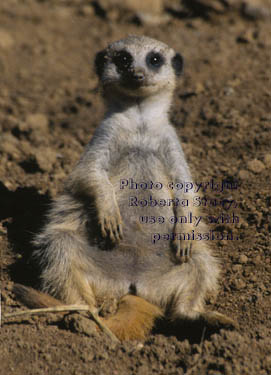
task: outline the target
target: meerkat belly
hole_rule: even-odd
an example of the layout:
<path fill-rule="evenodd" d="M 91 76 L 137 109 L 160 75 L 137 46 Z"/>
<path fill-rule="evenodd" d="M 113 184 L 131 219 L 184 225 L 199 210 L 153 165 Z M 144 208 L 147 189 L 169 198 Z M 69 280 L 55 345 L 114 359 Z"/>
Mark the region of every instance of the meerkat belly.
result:
<path fill-rule="evenodd" d="M 123 225 L 123 239 L 108 251 L 102 251 L 97 254 L 97 260 L 101 261 L 101 265 L 107 274 L 111 275 L 113 279 L 122 277 L 130 280 L 134 282 L 139 279 L 141 274 L 150 271 L 159 273 L 167 271 L 175 264 L 171 245 L 170 235 L 173 231 L 174 207 L 175 201 L 172 195 L 172 191 L 167 186 L 169 182 L 162 163 L 158 160 L 148 160 L 144 159 L 141 164 L 138 157 L 131 161 L 121 163 L 118 167 L 118 173 L 114 174 L 114 172 L 110 175 L 110 180 L 114 188 L 116 199 L 119 207 Z M 159 236 L 169 235 L 168 240 L 162 241 L 157 241 Z"/>
<path fill-rule="evenodd" d="M 172 217 L 174 218 L 174 210 L 176 202 L 173 196 L 172 190 L 168 188 L 169 179 L 164 166 L 160 160 L 153 155 L 143 154 L 142 157 L 129 158 L 129 163 L 123 162 L 119 169 L 119 173 L 111 177 L 111 182 L 114 187 L 116 197 L 121 214 L 123 223 L 123 228 L 126 240 L 138 246 L 144 246 L 153 248 L 152 252 L 158 246 L 153 246 L 153 242 L 152 233 L 158 233 L 169 232 L 173 230 Z"/>

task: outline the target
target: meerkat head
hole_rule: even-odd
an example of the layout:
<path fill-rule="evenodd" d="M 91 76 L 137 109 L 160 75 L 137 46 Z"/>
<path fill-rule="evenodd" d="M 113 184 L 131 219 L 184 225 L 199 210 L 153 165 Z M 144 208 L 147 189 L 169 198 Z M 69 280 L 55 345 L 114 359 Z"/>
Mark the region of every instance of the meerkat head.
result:
<path fill-rule="evenodd" d="M 96 71 L 105 92 L 106 96 L 110 96 L 110 94 L 121 95 L 132 98 L 144 98 L 162 92 L 172 92 L 176 84 L 176 77 L 181 74 L 183 66 L 183 60 L 180 54 L 176 53 L 172 48 L 161 42 L 144 36 L 130 36 L 125 39 L 110 44 L 107 48 L 96 55 L 95 64 Z"/>

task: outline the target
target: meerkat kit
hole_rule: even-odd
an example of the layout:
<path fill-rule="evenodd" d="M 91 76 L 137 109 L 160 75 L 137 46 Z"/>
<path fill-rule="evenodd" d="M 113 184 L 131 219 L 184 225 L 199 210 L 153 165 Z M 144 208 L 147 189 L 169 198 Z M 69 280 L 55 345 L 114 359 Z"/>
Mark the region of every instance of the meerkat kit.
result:
<path fill-rule="evenodd" d="M 105 116 L 65 184 L 63 193 L 55 200 L 49 213 L 47 223 L 40 234 L 35 237 L 36 255 L 41 267 L 42 291 L 68 304 L 83 303 L 95 307 L 97 297 L 116 297 L 120 303 L 116 314 L 103 321 L 119 339 L 144 339 L 151 329 L 156 318 L 165 316 L 170 319 L 186 319 L 195 320 L 201 317 L 223 324 L 232 323 L 230 319 L 216 312 L 205 311 L 204 302 L 208 293 L 215 293 L 218 287 L 219 261 L 212 255 L 207 241 L 195 241 L 191 235 L 206 232 L 205 224 L 201 220 L 196 224 L 192 220 L 178 220 L 192 214 L 192 218 L 200 216 L 197 207 L 189 206 L 183 202 L 194 198 L 192 192 L 174 188 L 178 184 L 193 181 L 178 137 L 169 120 L 169 111 L 177 80 L 182 71 L 183 61 L 182 56 L 162 42 L 143 36 L 130 36 L 124 39 L 113 43 L 96 55 L 95 64 L 107 109 Z M 154 240 L 154 235 L 167 235 L 167 240 Z M 55 304 L 48 296 L 45 305 Z"/>

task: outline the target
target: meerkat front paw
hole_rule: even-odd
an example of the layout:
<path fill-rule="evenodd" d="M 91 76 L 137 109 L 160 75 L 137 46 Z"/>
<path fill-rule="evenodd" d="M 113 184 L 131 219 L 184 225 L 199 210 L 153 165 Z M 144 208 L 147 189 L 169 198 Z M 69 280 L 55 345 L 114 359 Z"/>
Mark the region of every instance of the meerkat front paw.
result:
<path fill-rule="evenodd" d="M 175 236 L 173 243 L 173 245 L 176 250 L 175 257 L 182 263 L 187 263 L 192 254 L 192 249 L 193 243 L 191 239 L 181 239 L 179 238 L 181 231 L 182 233 L 183 227 L 182 229 L 177 225 L 176 224 L 174 232 Z"/>
<path fill-rule="evenodd" d="M 113 242 L 118 242 L 123 238 L 122 221 L 120 213 L 118 206 L 114 204 L 110 207 L 109 208 L 108 203 L 104 203 L 104 206 L 107 206 L 100 209 L 99 208 L 99 213 L 98 215 L 99 219 L 99 223 L 101 227 L 102 236 L 105 237 L 108 235 Z"/>
<path fill-rule="evenodd" d="M 192 241 L 190 240 L 174 240 L 173 244 L 176 249 L 176 258 L 182 263 L 187 263 L 192 254 Z"/>

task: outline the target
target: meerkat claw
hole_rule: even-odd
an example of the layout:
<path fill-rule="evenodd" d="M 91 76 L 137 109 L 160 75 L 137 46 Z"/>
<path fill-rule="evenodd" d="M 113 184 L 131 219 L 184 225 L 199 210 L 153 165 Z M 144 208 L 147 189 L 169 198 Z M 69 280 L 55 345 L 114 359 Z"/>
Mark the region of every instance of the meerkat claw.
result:
<path fill-rule="evenodd" d="M 119 242 L 123 237 L 122 224 L 118 223 L 117 224 L 117 220 L 113 218 L 104 218 L 104 219 L 100 221 L 101 228 L 101 232 L 103 237 L 107 237 L 108 235 L 112 242 Z"/>
<path fill-rule="evenodd" d="M 192 254 L 191 255 L 192 245 L 191 243 L 188 244 L 184 243 L 184 245 L 186 246 L 182 247 L 183 244 L 179 241 L 178 240 L 175 244 L 177 248 L 176 252 L 176 256 L 181 262 L 182 263 L 187 263 Z"/>

